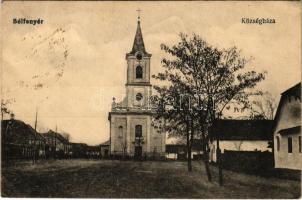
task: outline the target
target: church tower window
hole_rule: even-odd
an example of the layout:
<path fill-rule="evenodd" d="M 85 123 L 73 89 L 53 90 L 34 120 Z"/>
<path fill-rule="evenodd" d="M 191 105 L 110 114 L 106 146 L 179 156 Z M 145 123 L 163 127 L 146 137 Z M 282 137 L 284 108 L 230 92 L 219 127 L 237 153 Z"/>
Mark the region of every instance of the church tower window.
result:
<path fill-rule="evenodd" d="M 135 137 L 142 137 L 142 125 L 136 125 L 135 128 Z"/>
<path fill-rule="evenodd" d="M 142 79 L 143 77 L 143 70 L 141 66 L 140 65 L 136 67 L 136 79 Z"/>
<path fill-rule="evenodd" d="M 119 126 L 118 129 L 118 135 L 119 137 L 123 137 L 123 126 Z"/>
<path fill-rule="evenodd" d="M 276 136 L 277 146 L 277 151 L 281 150 L 280 149 L 280 137 L 278 136 Z"/>

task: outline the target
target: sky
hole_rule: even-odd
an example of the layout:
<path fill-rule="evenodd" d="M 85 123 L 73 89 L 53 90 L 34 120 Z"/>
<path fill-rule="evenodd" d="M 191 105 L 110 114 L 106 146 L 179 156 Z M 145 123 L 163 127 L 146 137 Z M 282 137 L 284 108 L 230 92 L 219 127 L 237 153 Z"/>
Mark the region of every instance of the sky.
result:
<path fill-rule="evenodd" d="M 141 9 L 141 24 L 146 50 L 152 54 L 151 65 L 151 74 L 155 74 L 162 70 L 160 61 L 166 55 L 160 49 L 160 44 L 164 43 L 170 45 L 175 44 L 179 39 L 179 32 L 189 34 L 196 33 L 213 46 L 220 48 L 228 48 L 235 45 L 240 49 L 243 56 L 255 59 L 246 67 L 260 72 L 267 71 L 266 79 L 258 85 L 257 89 L 269 91 L 278 103 L 280 97 L 280 93 L 300 81 L 301 73 L 301 12 L 299 2 L 259 2 L 200 1 L 182 2 L 82 2 L 59 1 L 49 2 L 21 2 L 2 2 L 1 15 L 2 38 L 1 49 L 1 95 L 3 99 L 12 99 L 8 109 L 13 111 L 17 118 L 33 126 L 37 109 L 38 113 L 38 131 L 43 132 L 57 127 L 58 131 L 70 133 L 72 142 L 84 142 L 92 145 L 104 142 L 109 139 L 109 128 L 108 113 L 111 109 L 112 97 L 122 100 L 125 91 L 126 75 L 127 67 L 125 57 L 131 50 L 135 34 L 137 22 L 137 8 Z M 275 18 L 276 24 L 241 24 L 241 18 Z M 43 24 L 39 25 L 12 24 L 13 18 L 44 19 Z"/>

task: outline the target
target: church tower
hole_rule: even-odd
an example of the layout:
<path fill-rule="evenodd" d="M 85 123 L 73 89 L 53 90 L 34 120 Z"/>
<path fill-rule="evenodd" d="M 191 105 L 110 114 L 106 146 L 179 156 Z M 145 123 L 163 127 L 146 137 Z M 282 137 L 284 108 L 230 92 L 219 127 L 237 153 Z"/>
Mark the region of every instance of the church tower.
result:
<path fill-rule="evenodd" d="M 150 108 L 149 99 L 152 94 L 152 86 L 150 82 L 150 65 L 151 55 L 146 51 L 142 33 L 140 17 L 138 17 L 137 27 L 131 52 L 126 54 L 127 68 L 126 96 L 121 102 L 116 103 L 114 97 L 111 110 L 108 118 L 110 122 L 110 152 L 113 157 L 125 157 L 146 158 L 150 157 L 155 158 L 159 158 L 165 156 L 165 133 L 160 129 L 153 125 L 153 121 L 154 111 Z"/>
<path fill-rule="evenodd" d="M 151 95 L 152 86 L 150 83 L 150 64 L 151 54 L 146 52 L 142 34 L 140 23 L 140 19 L 138 19 L 136 32 L 133 45 L 131 52 L 126 54 L 127 66 L 127 81 L 126 85 L 127 103 L 128 101 L 127 107 L 137 108 L 142 109 L 146 109 L 148 106 L 148 99 Z"/>

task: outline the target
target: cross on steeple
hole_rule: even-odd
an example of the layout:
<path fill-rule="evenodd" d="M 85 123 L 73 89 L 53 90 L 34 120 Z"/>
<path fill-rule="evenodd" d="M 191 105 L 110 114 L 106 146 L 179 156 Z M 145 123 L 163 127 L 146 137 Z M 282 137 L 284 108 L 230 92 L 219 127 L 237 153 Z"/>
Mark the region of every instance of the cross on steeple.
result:
<path fill-rule="evenodd" d="M 140 12 L 143 10 L 139 9 L 135 11 L 139 12 L 138 13 L 138 21 L 140 21 Z"/>

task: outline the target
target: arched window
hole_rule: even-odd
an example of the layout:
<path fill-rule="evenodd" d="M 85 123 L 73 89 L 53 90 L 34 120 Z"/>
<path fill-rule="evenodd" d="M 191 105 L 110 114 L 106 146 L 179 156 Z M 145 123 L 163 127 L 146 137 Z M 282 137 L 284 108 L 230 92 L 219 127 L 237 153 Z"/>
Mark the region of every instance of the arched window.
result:
<path fill-rule="evenodd" d="M 288 139 L 288 153 L 292 153 L 292 139 L 290 136 Z"/>
<path fill-rule="evenodd" d="M 120 126 L 118 128 L 118 135 L 119 137 L 123 137 L 123 128 L 124 127 Z"/>
<path fill-rule="evenodd" d="M 141 66 L 140 65 L 136 67 L 136 79 L 142 79 L 143 77 L 143 70 Z"/>
<path fill-rule="evenodd" d="M 278 151 L 280 150 L 280 140 L 279 136 L 276 136 L 277 152 Z"/>
<path fill-rule="evenodd" d="M 136 125 L 135 128 L 135 137 L 142 137 L 142 125 Z"/>

